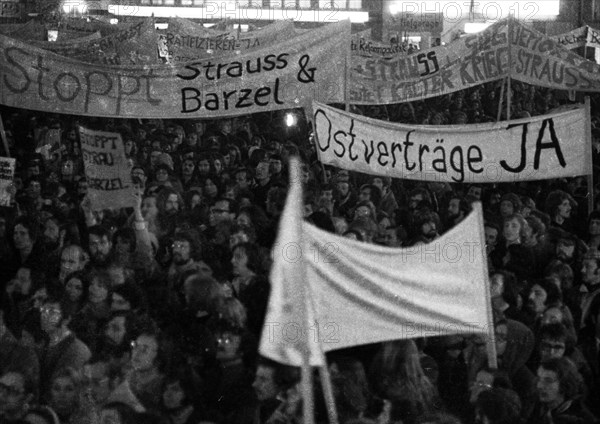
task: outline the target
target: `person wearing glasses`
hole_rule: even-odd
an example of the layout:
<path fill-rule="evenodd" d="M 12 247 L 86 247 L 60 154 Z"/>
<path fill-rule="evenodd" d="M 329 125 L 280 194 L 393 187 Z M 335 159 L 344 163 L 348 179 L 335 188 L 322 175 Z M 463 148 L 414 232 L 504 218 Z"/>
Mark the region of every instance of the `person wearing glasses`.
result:
<path fill-rule="evenodd" d="M 22 373 L 14 371 L 10 371 L 3 374 L 0 378 L 0 421 L 4 424 L 28 424 L 24 419 L 27 413 L 28 405 L 35 397 L 34 393 L 35 389 L 34 385 Z"/>
<path fill-rule="evenodd" d="M 83 365 L 91 358 L 91 352 L 87 345 L 78 338 L 68 327 L 71 317 L 63 307 L 59 297 L 50 296 L 45 300 L 40 309 L 40 318 L 41 328 L 48 338 L 48 342 L 40 356 L 42 393 L 46 393 L 49 388 L 50 377 L 59 369 L 69 366 L 77 370 L 82 369 Z"/>

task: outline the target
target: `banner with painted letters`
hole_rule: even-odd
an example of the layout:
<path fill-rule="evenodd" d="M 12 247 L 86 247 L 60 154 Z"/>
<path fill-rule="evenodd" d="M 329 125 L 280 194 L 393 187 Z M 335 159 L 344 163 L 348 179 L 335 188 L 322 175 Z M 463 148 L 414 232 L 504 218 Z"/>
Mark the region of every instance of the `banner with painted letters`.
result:
<path fill-rule="evenodd" d="M 163 63 L 158 59 L 157 36 L 154 26 L 154 19 L 148 18 L 131 25 L 114 33 L 98 39 L 87 39 L 65 43 L 53 43 L 49 42 L 37 43 L 31 43 L 32 45 L 72 59 L 88 63 L 111 65 L 138 65 Z"/>
<path fill-rule="evenodd" d="M 480 124 L 456 126 L 424 126 L 406 125 L 377 120 L 339 110 L 320 103 L 314 103 L 313 109 L 317 151 L 322 163 L 358 172 L 413 180 L 476 183 L 495 183 L 568 177 L 591 174 L 591 144 L 588 134 L 590 123 L 589 115 L 584 107 L 531 118 L 487 124 Z"/>
<path fill-rule="evenodd" d="M 10 188 L 13 183 L 16 163 L 16 159 L 14 158 L 0 157 L 0 206 L 9 207 L 12 201 L 12 197 L 13 193 Z"/>
<path fill-rule="evenodd" d="M 504 78 L 508 75 L 508 50 L 507 21 L 501 21 L 476 34 L 468 35 L 445 46 L 440 46 L 408 55 L 398 55 L 391 57 L 372 57 L 357 55 L 352 56 L 350 87 L 350 102 L 356 104 L 385 104 L 405 102 L 435 97 Z"/>
<path fill-rule="evenodd" d="M 553 39 L 532 28 L 513 20 L 510 24 L 510 44 L 512 63 L 510 70 L 510 77 L 528 84 L 556 89 L 589 92 L 600 92 L 600 66 L 593 61 L 588 60 L 558 43 Z"/>
<path fill-rule="evenodd" d="M 562 46 L 569 49 L 573 49 L 584 46 L 589 47 L 600 48 L 600 31 L 587 25 L 562 34 L 551 36 L 549 37 Z"/>
<path fill-rule="evenodd" d="M 161 41 L 165 44 L 168 51 L 168 63 L 182 63 L 220 55 L 224 53 L 243 52 L 263 48 L 295 35 L 294 25 L 292 21 L 278 21 L 259 30 L 243 33 L 232 31 L 217 32 L 208 30 L 196 24 L 190 28 L 186 20 L 178 19 L 171 22 L 166 30 L 159 32 Z"/>
<path fill-rule="evenodd" d="M 0 103 L 9 106 L 49 112 L 101 117 L 130 118 L 155 118 L 164 119 L 220 117 L 310 106 L 313 99 L 326 103 L 344 103 L 345 65 L 350 35 L 350 21 L 341 21 L 304 33 L 270 46 L 241 54 L 222 55 L 180 65 L 107 66 L 84 63 L 37 48 L 15 39 L 0 35 Z"/>
<path fill-rule="evenodd" d="M 134 195 L 134 188 L 131 178 L 131 167 L 128 162 L 125 153 L 123 140 L 119 133 L 91 130 L 80 126 L 78 129 L 80 137 L 82 154 L 86 179 L 88 183 L 88 196 L 91 202 L 92 211 L 110 208 L 120 208 L 134 206 L 135 202 Z"/>

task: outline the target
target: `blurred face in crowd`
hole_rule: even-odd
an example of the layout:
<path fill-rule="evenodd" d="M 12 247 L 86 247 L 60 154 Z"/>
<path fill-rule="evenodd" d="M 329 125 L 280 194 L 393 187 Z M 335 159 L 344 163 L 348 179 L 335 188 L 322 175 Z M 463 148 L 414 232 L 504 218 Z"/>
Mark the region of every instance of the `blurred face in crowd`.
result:
<path fill-rule="evenodd" d="M 498 237 L 498 232 L 496 228 L 486 226 L 484 229 L 486 246 L 492 250 L 496 245 Z"/>
<path fill-rule="evenodd" d="M 91 303 L 95 304 L 107 301 L 108 293 L 108 287 L 98 278 L 93 278 L 89 285 L 88 294 L 88 299 Z"/>
<path fill-rule="evenodd" d="M 225 331 L 216 335 L 217 349 L 216 358 L 219 360 L 231 360 L 237 358 L 241 343 L 241 336 L 232 332 Z"/>
<path fill-rule="evenodd" d="M 40 318 L 41 326 L 42 330 L 48 334 L 53 332 L 60 327 L 62 319 L 62 312 L 60 304 L 52 302 L 50 303 L 44 303 L 40 309 Z"/>
<path fill-rule="evenodd" d="M 582 268 L 581 273 L 583 282 L 587 284 L 597 284 L 600 280 L 600 271 L 598 268 L 598 261 L 595 259 L 589 258 L 591 259 L 584 259 L 582 263 Z"/>
<path fill-rule="evenodd" d="M 20 250 L 18 251 L 31 249 L 33 246 L 33 241 L 30 236 L 29 231 L 26 227 L 21 224 L 17 224 L 14 228 L 13 238 L 16 250 Z"/>
<path fill-rule="evenodd" d="M 448 207 L 448 218 L 452 220 L 459 217 L 461 211 L 460 210 L 460 201 L 458 198 L 454 198 L 450 200 Z"/>
<path fill-rule="evenodd" d="M 269 163 L 270 167 L 270 172 L 272 175 L 276 175 L 281 173 L 282 169 L 282 163 L 280 159 L 270 159 Z"/>
<path fill-rule="evenodd" d="M 421 194 L 414 194 L 409 200 L 409 208 L 411 209 L 415 209 L 419 204 L 419 203 L 423 201 L 423 195 Z"/>
<path fill-rule="evenodd" d="M 142 334 L 132 343 L 132 348 L 131 363 L 134 370 L 141 371 L 146 371 L 151 369 L 156 366 L 156 361 L 158 350 L 158 344 L 156 339 L 154 336 Z"/>
<path fill-rule="evenodd" d="M 108 260 L 111 250 L 112 244 L 109 239 L 106 235 L 101 236 L 94 234 L 89 234 L 89 248 L 90 256 L 93 261 L 97 263 L 104 263 Z"/>
<path fill-rule="evenodd" d="M 156 181 L 160 183 L 164 183 L 168 181 L 169 177 L 169 174 L 167 170 L 163 168 L 156 170 Z"/>
<path fill-rule="evenodd" d="M 337 190 L 340 195 L 340 197 L 344 198 L 348 193 L 350 188 L 349 183 L 345 181 L 341 181 L 337 183 Z"/>
<path fill-rule="evenodd" d="M 482 370 L 477 373 L 475 380 L 472 384 L 470 388 L 470 398 L 469 400 L 471 404 L 475 404 L 480 393 L 484 391 L 492 389 L 494 380 L 494 376 L 490 373 L 484 370 Z"/>
<path fill-rule="evenodd" d="M 502 274 L 492 274 L 490 278 L 490 287 L 491 297 L 494 298 L 500 297 L 503 295 L 504 287 L 504 278 Z"/>
<path fill-rule="evenodd" d="M 537 314 L 543 312 L 545 308 L 545 303 L 547 299 L 547 294 L 545 290 L 538 284 L 534 284 L 531 289 L 528 299 L 528 306 L 531 310 Z"/>
<path fill-rule="evenodd" d="M 103 362 L 96 362 L 96 363 L 84 365 L 84 374 L 90 386 L 93 400 L 99 405 L 105 403 L 111 393 L 110 380 L 108 373 L 108 365 Z"/>
<path fill-rule="evenodd" d="M 479 186 L 471 186 L 468 191 L 467 195 L 471 196 L 476 199 L 479 200 L 481 200 L 482 194 L 482 188 Z"/>
<path fill-rule="evenodd" d="M 203 159 L 198 162 L 198 167 L 197 167 L 199 175 L 207 175 L 210 171 L 210 163 L 208 159 Z"/>
<path fill-rule="evenodd" d="M 274 378 L 275 374 L 275 370 L 272 368 L 267 366 L 259 365 L 256 372 L 255 379 L 252 385 L 259 401 L 265 401 L 276 398 L 280 391 L 279 386 L 275 382 Z"/>
<path fill-rule="evenodd" d="M 560 382 L 556 372 L 544 369 L 543 367 L 539 367 L 537 371 L 537 381 L 536 385 L 540 402 L 544 404 L 556 405 L 560 404 L 564 401 L 564 397 L 561 393 L 560 388 Z"/>
<path fill-rule="evenodd" d="M 209 178 L 207 178 L 204 185 L 203 190 L 205 191 L 203 191 L 206 196 L 210 198 L 214 198 L 217 194 L 218 193 L 218 189 L 213 180 Z"/>
<path fill-rule="evenodd" d="M 73 277 L 68 280 L 65 285 L 65 290 L 69 300 L 73 302 L 77 302 L 81 300 L 83 293 L 83 283 L 79 277 Z"/>
<path fill-rule="evenodd" d="M 249 184 L 249 180 L 248 177 L 247 172 L 243 171 L 245 172 L 239 172 L 235 174 L 235 180 L 236 184 L 239 189 L 244 189 L 248 188 Z"/>
<path fill-rule="evenodd" d="M 88 189 L 88 185 L 87 181 L 83 180 L 81 180 L 78 182 L 77 189 L 79 197 L 84 197 L 87 193 Z"/>
<path fill-rule="evenodd" d="M 558 323 L 564 323 L 564 315 L 560 307 L 554 306 L 546 309 L 542 315 L 541 324 L 544 325 Z"/>
<path fill-rule="evenodd" d="M 520 237 L 521 225 L 517 219 L 511 219 L 505 221 L 503 227 L 503 235 L 508 244 L 520 243 Z"/>
<path fill-rule="evenodd" d="M 564 239 L 560 239 L 557 243 L 556 248 L 556 254 L 557 258 L 564 262 L 569 262 L 573 259 L 575 251 L 575 245 L 573 241 Z"/>
<path fill-rule="evenodd" d="M 506 217 L 512 215 L 514 212 L 514 207 L 513 203 L 508 200 L 502 200 L 500 204 L 500 213 L 502 217 Z"/>
<path fill-rule="evenodd" d="M 179 209 L 180 205 L 179 204 L 179 199 L 177 195 L 178 194 L 172 193 L 167 198 L 165 202 L 165 211 L 168 213 L 175 213 L 180 210 Z"/>
<path fill-rule="evenodd" d="M 600 219 L 591 219 L 589 223 L 588 230 L 589 234 L 593 236 L 598 235 L 600 235 Z"/>
<path fill-rule="evenodd" d="M 57 245 L 59 241 L 60 233 L 60 229 L 56 222 L 52 219 L 47 219 L 44 225 L 44 230 L 43 234 L 45 242 L 50 245 Z"/>
<path fill-rule="evenodd" d="M 132 309 L 130 302 L 125 299 L 124 297 L 117 293 L 112 293 L 111 300 L 111 311 L 128 311 Z"/>
<path fill-rule="evenodd" d="M 195 165 L 193 161 L 191 160 L 185 160 L 182 166 L 182 174 L 186 177 L 191 177 L 193 174 L 195 169 Z"/>
<path fill-rule="evenodd" d="M 71 414 L 79 405 L 78 399 L 79 394 L 75 384 L 71 378 L 67 377 L 57 377 L 52 383 L 50 393 L 50 405 L 55 412 L 62 416 Z"/>
<path fill-rule="evenodd" d="M 158 213 L 158 209 L 156 203 L 156 197 L 150 196 L 143 199 L 141 207 L 141 211 L 143 216 L 146 220 L 155 218 Z"/>
<path fill-rule="evenodd" d="M 69 246 L 64 248 L 61 255 L 60 268 L 60 274 L 59 279 L 64 280 L 68 274 L 77 271 L 81 270 L 85 265 L 84 258 L 82 257 L 82 253 L 79 247 L 75 246 Z"/>
<path fill-rule="evenodd" d="M 186 396 L 184 391 L 181 386 L 179 381 L 175 381 L 167 384 L 164 389 L 162 396 L 162 400 L 164 408 L 168 411 L 175 411 L 181 408 L 184 404 Z"/>
<path fill-rule="evenodd" d="M 568 199 L 564 199 L 558 206 L 557 213 L 557 215 L 564 219 L 568 219 L 571 215 L 571 211 L 572 209 L 570 201 Z"/>
<path fill-rule="evenodd" d="M 239 276 L 247 275 L 250 271 L 248 267 L 248 257 L 244 248 L 238 247 L 233 252 L 231 261 L 232 267 L 232 271 L 234 275 Z"/>
<path fill-rule="evenodd" d="M 191 259 L 191 247 L 189 241 L 185 240 L 177 240 L 173 242 L 172 251 L 172 258 L 174 264 L 180 266 L 188 263 Z"/>
<path fill-rule="evenodd" d="M 545 337 L 541 339 L 539 348 L 541 361 L 543 361 L 554 358 L 559 358 L 564 356 L 566 349 L 566 345 L 565 340 L 555 339 Z"/>
<path fill-rule="evenodd" d="M 260 162 L 256 167 L 255 174 L 255 178 L 260 181 L 265 180 L 269 178 L 269 163 L 267 162 Z"/>
<path fill-rule="evenodd" d="M 229 221 L 233 219 L 233 215 L 230 211 L 229 206 L 229 202 L 225 201 L 218 201 L 210 208 L 209 215 L 209 225 L 214 227 L 215 226 L 222 222 Z"/>
<path fill-rule="evenodd" d="M 25 393 L 25 380 L 22 374 L 15 372 L 8 372 L 0 377 L 0 416 L 3 416 L 7 418 L 11 417 L 19 418 L 19 415 L 24 412 L 26 403 L 31 399 L 31 396 Z"/>
<path fill-rule="evenodd" d="M 116 346 L 120 346 L 126 336 L 125 317 L 123 316 L 114 316 L 106 325 L 104 334 L 107 340 Z"/>
<path fill-rule="evenodd" d="M 383 180 L 380 178 L 373 178 L 372 183 L 372 185 L 376 186 L 381 192 L 382 193 L 384 193 L 384 189 Z"/>
<path fill-rule="evenodd" d="M 369 188 L 364 188 L 360 191 L 359 196 L 359 201 L 370 201 L 371 199 L 371 189 Z"/>

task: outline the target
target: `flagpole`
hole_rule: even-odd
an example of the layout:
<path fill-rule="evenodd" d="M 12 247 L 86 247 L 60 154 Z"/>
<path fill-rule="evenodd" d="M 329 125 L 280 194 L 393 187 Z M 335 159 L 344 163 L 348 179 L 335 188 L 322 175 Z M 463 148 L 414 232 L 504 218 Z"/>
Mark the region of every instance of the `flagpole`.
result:
<path fill-rule="evenodd" d="M 5 152 L 7 157 L 10 157 L 10 151 L 8 142 L 1 114 L 0 115 L 0 137 L 2 138 L 2 142 L 4 146 Z"/>
<path fill-rule="evenodd" d="M 512 63 L 511 41 L 513 26 L 513 15 L 511 14 L 508 19 L 508 67 L 507 88 L 506 92 L 507 102 L 506 108 L 507 114 L 507 120 L 511 119 L 510 109 L 511 103 L 511 85 Z"/>
<path fill-rule="evenodd" d="M 335 400 L 333 393 L 333 389 L 331 381 L 331 378 L 327 364 L 325 364 L 319 367 L 320 377 L 322 385 L 330 424 L 339 424 Z M 320 342 L 319 347 L 320 349 Z"/>
<path fill-rule="evenodd" d="M 350 112 L 350 103 L 349 88 L 350 84 L 349 83 L 351 75 L 350 71 L 352 48 L 351 42 L 346 44 L 345 66 L 344 90 L 344 99 L 345 111 Z"/>
<path fill-rule="evenodd" d="M 303 403 L 303 420 L 304 424 L 315 424 L 314 415 L 314 399 L 312 370 L 310 364 L 311 349 L 310 348 L 309 330 L 310 324 L 307 319 L 309 315 L 309 303 L 303 300 L 303 316 L 305 322 L 300 323 L 301 333 L 305 339 L 302 348 L 301 382 Z M 294 199 L 297 204 L 291 205 L 297 211 L 296 216 L 303 210 L 303 206 L 302 183 L 300 179 L 300 160 L 296 157 L 290 158 L 290 185 L 296 184 L 300 192 L 298 198 Z M 300 281 L 304 284 L 300 284 L 297 288 L 303 299 L 307 299 L 307 287 L 306 268 L 304 264 L 305 259 L 300 257 L 301 262 L 298 268 L 300 275 Z M 301 228 L 295 233 L 299 235 L 298 242 L 300 246 L 304 247 L 303 238 L 303 232 Z M 302 220 L 301 216 L 297 216 L 294 224 L 300 227 L 302 226 Z M 286 207 L 290 206 L 286 204 Z"/>
<path fill-rule="evenodd" d="M 505 88 L 506 82 L 506 77 L 502 82 L 499 99 L 497 117 L 496 122 L 500 121 L 503 105 L 503 101 Z"/>
<path fill-rule="evenodd" d="M 586 131 L 586 136 L 588 145 L 590 149 L 587 160 L 588 164 L 587 184 L 588 188 L 588 215 L 595 209 L 594 202 L 594 193 L 593 170 L 593 163 L 592 159 L 593 151 L 592 153 L 593 145 L 591 131 L 591 108 L 590 97 L 586 95 L 585 99 L 586 119 L 587 126 Z"/>
<path fill-rule="evenodd" d="M 475 202 L 473 205 L 473 209 L 477 212 L 479 233 L 480 237 L 479 244 L 481 248 L 481 253 L 483 257 L 482 263 L 483 265 L 483 273 L 482 277 L 485 288 L 487 320 L 487 326 L 486 349 L 488 360 L 488 366 L 493 369 L 497 369 L 497 358 L 495 334 L 494 322 L 491 304 L 491 296 L 489 276 L 489 271 L 488 271 L 485 245 L 484 230 L 483 211 L 481 202 Z"/>

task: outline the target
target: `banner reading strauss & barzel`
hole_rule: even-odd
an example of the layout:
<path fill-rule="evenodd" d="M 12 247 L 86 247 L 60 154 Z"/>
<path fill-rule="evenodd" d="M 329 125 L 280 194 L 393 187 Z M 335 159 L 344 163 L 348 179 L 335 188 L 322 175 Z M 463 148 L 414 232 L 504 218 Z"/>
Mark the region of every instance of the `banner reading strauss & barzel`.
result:
<path fill-rule="evenodd" d="M 23 42 L 0 35 L 0 103 L 9 106 L 51 112 L 103 117 L 142 118 L 159 118 L 166 119 L 219 117 L 309 106 L 313 99 L 324 102 L 344 102 L 345 61 L 349 51 L 350 21 L 344 21 L 303 33 L 278 43 L 245 53 L 221 55 L 175 66 L 165 65 L 107 66 L 83 63 L 30 46 Z"/>
<path fill-rule="evenodd" d="M 463 126 L 424 126 L 406 125 L 377 120 L 346 112 L 315 102 L 313 109 L 317 149 L 322 163 L 354 171 L 397 178 L 426 181 L 493 183 L 556 178 L 592 174 L 591 146 L 586 132 L 590 125 L 585 108 L 579 107 L 575 109 L 537 117 L 489 124 L 479 124 Z"/>

